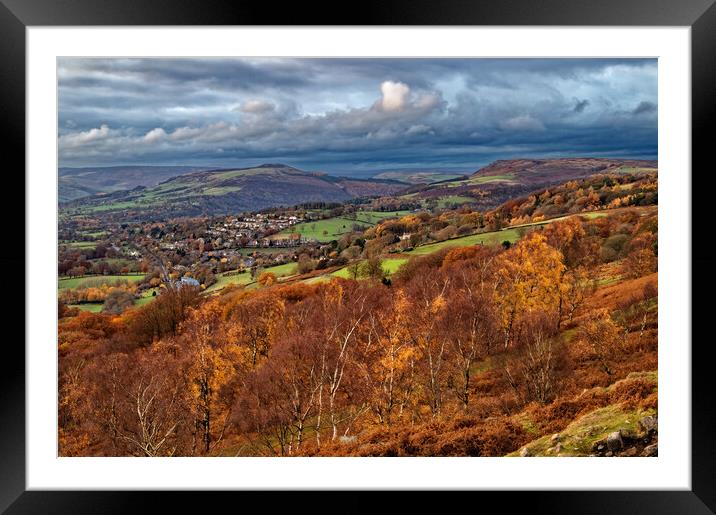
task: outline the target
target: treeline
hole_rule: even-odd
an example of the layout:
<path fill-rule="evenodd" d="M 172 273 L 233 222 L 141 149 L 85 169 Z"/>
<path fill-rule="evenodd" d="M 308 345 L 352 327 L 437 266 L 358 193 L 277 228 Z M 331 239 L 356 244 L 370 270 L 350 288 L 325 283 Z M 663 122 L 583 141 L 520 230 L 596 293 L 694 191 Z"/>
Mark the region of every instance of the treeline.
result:
<path fill-rule="evenodd" d="M 488 219 L 497 219 L 501 226 L 521 224 L 538 221 L 562 215 L 616 208 L 649 206 L 658 204 L 658 181 L 656 172 L 642 172 L 633 174 L 609 174 L 592 176 L 586 179 L 570 181 L 562 185 L 535 193 L 528 196 L 508 201 L 488 215 Z"/>
<path fill-rule="evenodd" d="M 427 211 L 412 213 L 398 219 L 384 221 L 365 231 L 358 241 L 365 241 L 370 252 L 393 248 L 407 248 L 476 233 L 497 231 L 509 226 L 538 222 L 563 215 L 586 213 L 594 211 L 621 208 L 650 206 L 658 204 L 656 172 L 645 172 L 640 174 L 616 174 L 595 176 L 579 181 L 574 181 L 507 202 L 498 208 L 483 213 L 466 207 L 433 214 Z M 348 252 L 351 256 L 356 252 Z"/>
<path fill-rule="evenodd" d="M 118 259 L 121 255 L 110 246 L 99 243 L 95 247 L 85 248 L 75 248 L 71 246 L 61 246 L 58 253 L 58 275 L 63 276 L 75 277 L 88 274 L 97 275 L 111 275 L 130 272 L 137 269 L 136 263 L 126 260 Z"/>
<path fill-rule="evenodd" d="M 656 257 L 656 218 L 623 215 L 589 221 L 570 219 L 531 233 L 509 249 L 478 247 L 451 249 L 408 261 L 395 275 L 390 285 L 373 280 L 339 280 L 318 284 L 269 285 L 254 291 L 235 289 L 219 297 L 204 300 L 190 287 L 168 291 L 151 304 L 115 317 L 85 313 L 59 321 L 60 455 L 130 455 L 143 456 L 241 454 L 294 455 L 341 453 L 338 444 L 380 428 L 390 431 L 441 423 L 458 417 L 480 422 L 515 412 L 529 405 L 546 406 L 587 380 L 577 370 L 583 362 L 608 385 L 619 372 L 627 354 L 646 345 L 643 336 L 653 318 L 650 304 L 656 294 L 652 287 L 637 291 L 617 310 L 588 308 L 602 261 L 615 258 L 600 251 L 617 233 L 628 236 L 619 246 L 625 274 L 641 277 L 656 271 L 656 259 L 631 259 L 641 253 Z M 503 453 L 519 441 L 507 439 L 507 443 L 474 451 L 484 455 Z M 573 329 L 575 343 L 566 344 L 566 329 Z M 490 369 L 484 374 L 479 367 L 489 361 Z"/>

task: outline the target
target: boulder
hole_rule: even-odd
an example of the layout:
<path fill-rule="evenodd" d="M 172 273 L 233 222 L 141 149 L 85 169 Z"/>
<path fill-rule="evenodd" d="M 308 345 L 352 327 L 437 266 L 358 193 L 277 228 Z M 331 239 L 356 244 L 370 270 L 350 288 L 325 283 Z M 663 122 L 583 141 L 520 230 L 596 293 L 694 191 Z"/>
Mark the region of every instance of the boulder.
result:
<path fill-rule="evenodd" d="M 522 457 L 531 457 L 532 455 L 528 448 L 527 447 L 523 447 L 520 451 L 519 455 Z"/>
<path fill-rule="evenodd" d="M 635 447 L 629 447 L 620 454 L 621 456 L 628 457 L 633 457 L 637 455 L 637 448 Z"/>
<path fill-rule="evenodd" d="M 644 448 L 644 449 L 641 454 L 642 457 L 654 457 L 658 456 L 658 444 L 653 444 Z"/>
<path fill-rule="evenodd" d="M 560 435 L 561 434 L 557 433 L 553 435 L 552 436 L 550 440 L 551 442 L 552 443 L 554 444 L 560 441 Z"/>
<path fill-rule="evenodd" d="M 657 432 L 658 428 L 658 422 L 656 417 L 652 416 L 645 416 L 640 420 L 638 424 L 641 431 L 645 433 L 653 433 Z"/>
<path fill-rule="evenodd" d="M 609 450 L 613 452 L 621 450 L 623 447 L 623 443 L 622 436 L 620 431 L 616 431 L 609 434 L 607 438 L 607 446 Z"/>

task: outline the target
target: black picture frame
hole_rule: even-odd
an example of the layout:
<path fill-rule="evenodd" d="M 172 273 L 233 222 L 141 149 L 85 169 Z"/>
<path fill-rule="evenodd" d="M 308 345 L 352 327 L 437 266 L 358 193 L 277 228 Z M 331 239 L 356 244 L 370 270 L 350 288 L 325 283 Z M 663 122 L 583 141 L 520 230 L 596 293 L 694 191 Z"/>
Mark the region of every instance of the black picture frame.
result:
<path fill-rule="evenodd" d="M 507 0 L 486 2 L 407 0 L 388 0 L 330 7 L 302 2 L 279 4 L 267 2 L 200 0 L 0 0 L 0 123 L 2 127 L 5 167 L 3 181 L 6 195 L 16 201 L 2 201 L 6 219 L 17 228 L 18 212 L 25 210 L 25 180 L 19 170 L 25 170 L 25 29 L 29 26 L 142 25 L 409 25 L 690 26 L 692 41 L 692 169 L 699 169 L 698 183 L 692 180 L 692 277 L 708 278 L 716 263 L 716 258 L 699 239 L 707 235 L 714 171 L 708 168 L 712 145 L 708 128 L 716 116 L 716 0 L 598 0 Z M 5 279 L 7 291 L 18 292 L 12 305 L 6 308 L 6 327 L 15 327 L 17 338 L 4 337 L 0 431 L 0 508 L 8 513 L 116 513 L 154 511 L 157 505 L 183 511 L 196 511 L 241 497 L 244 504 L 254 493 L 123 492 L 25 491 L 25 377 L 24 328 L 18 322 L 25 313 L 25 303 L 18 300 L 24 290 L 25 262 L 25 224 L 21 235 L 13 238 L 12 252 L 8 246 L 0 257 L 0 261 L 12 271 Z M 691 345 L 692 365 L 692 491 L 475 492 L 482 503 L 492 501 L 538 513 L 714 513 L 716 509 L 716 450 L 714 389 L 711 383 L 713 363 L 710 359 L 712 343 L 704 329 L 711 305 L 707 289 L 710 282 L 701 280 L 692 287 L 692 342 L 660 342 L 665 345 Z M 364 493 L 354 492 L 341 502 L 347 511 L 374 509 L 375 505 L 363 500 Z M 415 492 L 401 501 L 406 510 L 413 503 L 423 503 L 424 493 Z M 285 493 L 271 493 L 271 502 L 287 501 Z"/>

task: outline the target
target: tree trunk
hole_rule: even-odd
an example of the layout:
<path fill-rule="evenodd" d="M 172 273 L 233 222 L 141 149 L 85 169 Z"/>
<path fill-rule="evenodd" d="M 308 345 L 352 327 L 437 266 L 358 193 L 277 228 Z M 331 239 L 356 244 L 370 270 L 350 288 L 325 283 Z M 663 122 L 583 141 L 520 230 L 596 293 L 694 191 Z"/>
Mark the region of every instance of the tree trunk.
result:
<path fill-rule="evenodd" d="M 470 372 L 470 366 L 471 365 L 467 364 L 464 370 L 463 400 L 463 404 L 464 410 L 467 410 L 469 402 L 469 394 Z"/>

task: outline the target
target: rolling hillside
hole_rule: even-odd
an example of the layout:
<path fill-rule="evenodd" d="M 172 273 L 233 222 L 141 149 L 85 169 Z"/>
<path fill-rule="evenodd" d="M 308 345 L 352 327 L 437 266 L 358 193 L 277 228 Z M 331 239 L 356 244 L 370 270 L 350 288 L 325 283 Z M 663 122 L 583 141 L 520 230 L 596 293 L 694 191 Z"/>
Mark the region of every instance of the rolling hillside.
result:
<path fill-rule="evenodd" d="M 373 176 L 378 179 L 388 179 L 395 180 L 409 184 L 431 184 L 439 182 L 464 178 L 463 174 L 456 172 L 432 171 L 423 171 L 402 170 L 398 171 L 386 171 Z"/>
<path fill-rule="evenodd" d="M 98 216 L 110 216 L 116 213 L 129 220 L 144 220 L 183 216 L 218 215 L 312 202 L 341 202 L 362 196 L 389 195 L 403 189 L 405 185 L 389 180 L 362 180 L 307 172 L 281 164 L 267 164 L 256 167 L 241 169 L 227 169 L 193 172 L 169 179 L 152 187 L 137 187 L 132 190 L 85 198 L 66 205 L 66 212 L 73 214 L 92 214 Z"/>
<path fill-rule="evenodd" d="M 489 177 L 502 177 L 508 180 L 525 184 L 529 183 L 538 184 L 545 182 L 564 182 L 577 178 L 583 178 L 599 173 L 611 173 L 618 172 L 629 173 L 639 169 L 657 169 L 657 161 L 590 158 L 563 158 L 561 159 L 528 159 L 498 160 L 474 173 L 469 180 L 474 181 Z"/>
<path fill-rule="evenodd" d="M 111 167 L 58 168 L 58 186 L 59 202 L 62 203 L 93 195 L 133 189 L 138 186 L 150 187 L 158 184 L 163 181 L 183 174 L 208 169 L 204 167 L 175 166 L 115 166 Z"/>
<path fill-rule="evenodd" d="M 615 159 L 605 158 L 564 158 L 562 159 L 526 159 L 498 160 L 477 171 L 467 178 L 427 185 L 417 185 L 403 192 L 412 198 L 426 200 L 461 196 L 474 198 L 474 207 L 481 210 L 492 209 L 509 199 L 521 196 L 541 188 L 554 186 L 575 179 L 582 179 L 598 173 L 632 173 L 649 170 L 657 171 L 657 161 Z"/>

